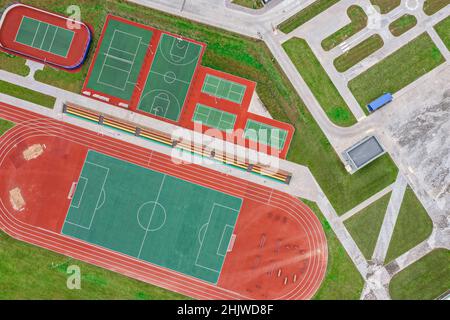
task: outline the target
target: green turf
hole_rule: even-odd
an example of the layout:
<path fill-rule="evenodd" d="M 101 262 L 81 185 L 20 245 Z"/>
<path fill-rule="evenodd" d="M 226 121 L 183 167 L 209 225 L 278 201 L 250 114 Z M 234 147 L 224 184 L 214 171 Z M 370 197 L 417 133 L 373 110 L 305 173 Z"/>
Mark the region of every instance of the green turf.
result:
<path fill-rule="evenodd" d="M 329 8 L 341 0 L 316 0 L 305 8 L 303 9 L 286 20 L 277 27 L 284 33 L 289 33 L 315 17 Z"/>
<path fill-rule="evenodd" d="M 22 57 L 16 56 L 2 52 L 0 52 L 0 69 L 17 74 L 23 76 L 27 76 L 29 73 L 29 67 L 25 64 L 27 60 Z"/>
<path fill-rule="evenodd" d="M 116 251 L 213 283 L 217 282 L 241 205 L 241 199 L 120 160 L 95 152 L 89 151 L 61 233 Z"/>
<path fill-rule="evenodd" d="M 139 75 L 153 34 L 150 30 L 144 29 L 116 20 L 110 20 L 104 34 L 93 69 L 87 84 L 87 88 L 115 97 L 128 101 L 131 99 Z"/>
<path fill-rule="evenodd" d="M 428 300 L 435 299 L 445 292 L 450 288 L 450 251 L 445 249 L 436 249 L 400 272 L 393 277 L 390 283 L 389 290 L 392 299 L 401 300 Z"/>
<path fill-rule="evenodd" d="M 379 7 L 380 11 L 381 14 L 385 14 L 391 11 L 396 8 L 401 4 L 401 0 L 370 0 L 371 4 Z"/>
<path fill-rule="evenodd" d="M 333 231 L 331 227 L 316 203 L 305 199 L 301 199 L 305 204 L 309 206 L 316 215 L 320 221 L 324 230 L 327 239 L 328 253 L 328 259 L 326 275 L 319 289 L 313 298 L 315 300 L 359 300 L 364 284 L 364 280 Z"/>
<path fill-rule="evenodd" d="M 433 225 L 431 220 L 426 211 L 415 195 L 413 190 L 409 187 L 408 187 L 405 193 L 389 246 L 387 254 L 385 259 L 385 263 L 388 263 L 392 260 L 411 249 L 429 237 L 432 231 Z"/>
<path fill-rule="evenodd" d="M 202 87 L 202 92 L 220 98 L 225 99 L 238 104 L 241 104 L 246 90 L 246 86 L 227 80 L 208 74 L 206 77 Z"/>
<path fill-rule="evenodd" d="M 334 60 L 334 65 L 337 71 L 342 72 L 346 71 L 366 58 L 384 46 L 384 42 L 381 36 L 377 34 L 374 34 L 361 42 L 342 55 L 338 57 Z"/>
<path fill-rule="evenodd" d="M 201 58 L 202 46 L 193 42 L 186 40 L 181 40 L 174 36 L 166 34 L 163 34 L 153 61 L 151 69 L 144 86 L 138 106 L 139 110 L 153 114 L 177 122 L 181 113 L 197 66 Z"/>
<path fill-rule="evenodd" d="M 366 105 L 386 92 L 394 93 L 413 82 L 445 61 L 445 59 L 430 37 L 427 33 L 423 33 L 398 50 L 359 75 L 350 81 L 348 85 L 364 112 L 368 114 Z"/>
<path fill-rule="evenodd" d="M 11 122 L 0 118 L 0 136 L 4 134 L 7 130 L 11 129 L 14 125 L 15 124 Z"/>
<path fill-rule="evenodd" d="M 356 5 L 353 5 L 348 8 L 347 13 L 350 19 L 351 19 L 351 23 L 343 27 L 323 40 L 321 44 L 324 50 L 329 51 L 366 27 L 368 22 L 368 19 L 366 14 L 362 8 Z"/>
<path fill-rule="evenodd" d="M 213 108 L 201 104 L 197 104 L 192 120 L 194 122 L 199 122 L 204 125 L 224 131 L 233 129 L 235 124 L 236 119 L 236 115 Z"/>
<path fill-rule="evenodd" d="M 74 35 L 73 31 L 65 29 L 31 18 L 24 16 L 22 19 L 19 29 L 16 35 L 15 41 L 28 46 L 57 55 L 64 57 L 66 57 L 71 46 Z"/>
<path fill-rule="evenodd" d="M 264 6 L 262 0 L 233 0 L 232 3 L 245 7 L 253 9 L 259 9 L 263 7 Z"/>
<path fill-rule="evenodd" d="M 64 299 L 87 299 L 91 300 L 102 299 L 159 300 L 180 299 L 188 299 L 183 296 L 152 285 L 129 278 L 120 274 L 79 261 L 14 239 L 0 231 L 0 289 L 0 299 L 8 300 L 17 299 Z M 68 276 L 67 269 L 71 265 L 80 266 L 81 276 L 81 290 L 69 290 L 66 285 Z"/>
<path fill-rule="evenodd" d="M 1 80 L 0 81 L 0 92 L 20 99 L 24 100 L 52 109 L 54 106 L 56 100 L 55 98 L 27 88 L 23 87 Z"/>
<path fill-rule="evenodd" d="M 392 34 L 397 37 L 403 34 L 414 27 L 417 23 L 417 20 L 415 16 L 409 14 L 405 14 L 400 17 L 394 21 L 389 25 L 389 29 Z"/>
<path fill-rule="evenodd" d="M 425 0 L 423 7 L 423 9 L 426 14 L 430 16 L 434 14 L 445 7 L 446 6 L 450 4 L 450 0 Z"/>
<path fill-rule="evenodd" d="M 370 260 L 372 257 L 383 221 L 389 201 L 391 194 L 390 192 L 367 207 L 357 213 L 344 222 L 346 227 L 366 259 Z"/>
<path fill-rule="evenodd" d="M 249 119 L 246 124 L 244 131 L 244 138 L 276 148 L 279 150 L 283 150 L 284 148 L 288 132 L 284 130 L 277 128 L 271 126 L 260 122 Z"/>
<path fill-rule="evenodd" d="M 356 120 L 350 111 L 348 106 L 333 83 L 308 44 L 305 39 L 293 38 L 282 44 L 284 49 L 296 67 L 298 71 L 307 84 L 318 101 L 332 122 L 341 126 L 350 126 L 356 123 Z"/>
<path fill-rule="evenodd" d="M 203 42 L 208 44 L 203 60 L 203 65 L 254 81 L 258 84 L 256 89 L 259 97 L 274 119 L 292 124 L 296 129 L 288 156 L 288 160 L 308 166 L 338 213 L 342 214 L 395 181 L 398 170 L 389 155 L 384 155 L 352 175 L 348 174 L 341 161 L 268 48 L 263 42 L 207 25 L 195 22 L 146 7 L 127 2 L 113 0 L 107 2 L 99 0 L 91 0 L 78 3 L 83 13 L 83 20 L 94 28 L 94 48 L 101 31 L 107 14 L 112 14 Z M 69 73 L 47 67 L 42 71 L 36 71 L 35 78 L 39 81 L 74 92 L 80 92 L 89 63 L 93 59 L 91 54 L 79 73 Z M 22 2 L 64 15 L 67 7 L 73 3 L 68 0 L 26 0 Z M 7 0 L 0 0 L 2 7 L 6 4 Z"/>
<path fill-rule="evenodd" d="M 450 49 L 450 16 L 449 16 L 444 19 L 435 25 L 434 28 L 446 46 L 449 51 Z"/>

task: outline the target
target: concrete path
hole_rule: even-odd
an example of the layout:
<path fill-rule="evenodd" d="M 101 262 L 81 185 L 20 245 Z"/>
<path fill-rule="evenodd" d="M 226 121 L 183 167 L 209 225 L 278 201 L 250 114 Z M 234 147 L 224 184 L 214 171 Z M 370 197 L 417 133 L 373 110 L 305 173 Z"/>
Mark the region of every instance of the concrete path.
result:
<path fill-rule="evenodd" d="M 399 174 L 396 181 L 393 186 L 392 190 L 393 189 L 384 218 L 379 235 L 373 254 L 372 259 L 375 263 L 382 265 L 386 256 L 389 245 L 394 229 L 403 199 L 405 191 L 407 186 L 407 182 L 405 178 L 402 174 Z"/>
<path fill-rule="evenodd" d="M 381 190 L 369 198 L 359 204 L 344 214 L 340 216 L 340 217 L 343 222 L 370 205 L 384 196 L 393 190 L 393 185 L 395 184 L 392 184 Z"/>

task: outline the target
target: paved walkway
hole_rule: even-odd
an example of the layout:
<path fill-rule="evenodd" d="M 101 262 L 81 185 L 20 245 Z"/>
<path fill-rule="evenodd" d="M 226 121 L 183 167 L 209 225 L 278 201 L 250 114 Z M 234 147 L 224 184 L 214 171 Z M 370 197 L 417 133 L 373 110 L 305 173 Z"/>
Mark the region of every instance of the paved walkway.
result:
<path fill-rule="evenodd" d="M 389 185 L 372 196 L 359 204 L 344 214 L 340 216 L 340 217 L 343 222 L 370 205 L 384 196 L 393 190 L 393 185 Z"/>
<path fill-rule="evenodd" d="M 372 259 L 375 263 L 382 265 L 386 256 L 389 245 L 394 229 L 403 199 L 404 195 L 407 185 L 407 181 L 403 175 L 399 174 L 396 181 L 393 186 L 392 190 L 393 189 L 384 218 L 380 232 L 373 254 Z"/>

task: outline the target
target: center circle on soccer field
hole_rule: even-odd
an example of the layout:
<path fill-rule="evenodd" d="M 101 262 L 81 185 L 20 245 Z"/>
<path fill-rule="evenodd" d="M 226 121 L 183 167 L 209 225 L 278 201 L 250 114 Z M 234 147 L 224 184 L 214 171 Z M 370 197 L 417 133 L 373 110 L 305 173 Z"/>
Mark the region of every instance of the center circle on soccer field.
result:
<path fill-rule="evenodd" d="M 145 231 L 156 231 L 160 229 L 164 226 L 166 219 L 166 211 L 164 207 L 159 203 L 154 201 L 150 201 L 141 205 L 137 213 L 137 220 L 140 227 Z"/>

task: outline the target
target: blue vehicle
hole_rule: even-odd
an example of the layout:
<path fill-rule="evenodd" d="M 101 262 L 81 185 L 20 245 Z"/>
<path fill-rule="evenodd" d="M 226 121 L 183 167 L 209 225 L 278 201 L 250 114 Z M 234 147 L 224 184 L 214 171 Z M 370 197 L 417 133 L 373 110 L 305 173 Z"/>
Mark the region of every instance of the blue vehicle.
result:
<path fill-rule="evenodd" d="M 391 93 L 385 93 L 385 94 L 368 104 L 367 107 L 369 111 L 369 112 L 373 112 L 378 109 L 387 104 L 393 100 L 393 97 Z"/>

